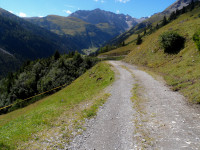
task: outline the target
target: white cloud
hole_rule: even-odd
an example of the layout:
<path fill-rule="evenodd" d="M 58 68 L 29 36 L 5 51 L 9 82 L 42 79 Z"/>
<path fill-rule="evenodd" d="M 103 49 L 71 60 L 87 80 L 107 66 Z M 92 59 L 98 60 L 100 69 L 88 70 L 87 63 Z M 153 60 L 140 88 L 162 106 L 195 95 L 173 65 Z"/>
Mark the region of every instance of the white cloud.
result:
<path fill-rule="evenodd" d="M 69 10 L 62 10 L 66 13 L 69 14 L 73 13 Z"/>
<path fill-rule="evenodd" d="M 122 3 L 126 3 L 130 1 L 131 0 L 115 0 L 118 2 Z"/>
<path fill-rule="evenodd" d="M 26 14 L 22 12 L 21 12 L 17 14 L 18 16 L 23 17 L 27 17 L 27 14 Z"/>
<path fill-rule="evenodd" d="M 13 11 L 9 11 L 9 12 L 13 14 Z"/>
<path fill-rule="evenodd" d="M 117 10 L 116 13 L 119 14 L 120 12 L 121 11 Z"/>

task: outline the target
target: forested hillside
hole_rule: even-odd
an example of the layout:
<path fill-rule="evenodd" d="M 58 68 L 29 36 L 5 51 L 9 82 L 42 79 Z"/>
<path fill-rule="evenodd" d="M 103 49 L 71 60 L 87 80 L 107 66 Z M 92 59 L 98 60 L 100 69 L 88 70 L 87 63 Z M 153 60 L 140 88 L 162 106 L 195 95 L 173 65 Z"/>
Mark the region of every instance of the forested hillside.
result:
<path fill-rule="evenodd" d="M 0 77 L 5 75 L 9 72 L 19 67 L 20 64 L 26 60 L 33 60 L 39 58 L 47 57 L 53 55 L 53 53 L 57 50 L 62 53 L 80 49 L 77 44 L 73 42 L 73 39 L 66 37 L 62 37 L 60 36 L 33 24 L 6 11 L 2 9 L 0 9 L 0 23 L 1 27 L 0 34 L 0 69 Z"/>
<path fill-rule="evenodd" d="M 15 102 L 19 102 L 22 100 L 43 92 L 50 90 L 54 88 L 65 84 L 65 86 L 69 85 L 73 81 L 81 75 L 88 69 L 92 67 L 97 61 L 97 59 L 88 57 L 83 57 L 77 53 L 71 53 L 67 55 L 60 55 L 57 51 L 53 57 L 46 58 L 42 59 L 39 59 L 35 61 L 27 61 L 18 71 L 14 73 L 10 73 L 7 78 L 0 80 L 0 107 L 6 106 Z M 37 100 L 41 99 L 41 96 L 34 98 L 29 100 L 22 103 L 19 103 L 9 108 L 1 110 L 1 113 L 5 113 L 12 110 L 16 109 L 20 107 L 23 107 Z M 46 95 L 56 92 L 58 90 L 54 90 Z"/>

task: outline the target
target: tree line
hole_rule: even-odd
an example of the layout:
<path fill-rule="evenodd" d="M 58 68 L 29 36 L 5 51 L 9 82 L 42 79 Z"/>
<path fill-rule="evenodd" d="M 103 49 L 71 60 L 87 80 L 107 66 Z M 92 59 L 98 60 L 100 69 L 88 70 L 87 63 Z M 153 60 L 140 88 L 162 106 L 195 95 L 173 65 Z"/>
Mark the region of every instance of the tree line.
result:
<path fill-rule="evenodd" d="M 52 89 L 65 84 L 68 85 L 76 79 L 90 68 L 96 64 L 98 60 L 96 58 L 87 56 L 82 56 L 78 53 L 72 52 L 68 54 L 60 55 L 58 51 L 51 57 L 40 59 L 33 61 L 28 61 L 16 72 L 10 73 L 7 77 L 0 80 L 0 108 L 14 103 L 35 95 Z M 42 98 L 44 96 L 39 96 L 41 97 L 34 98 L 22 103 L 20 103 L 9 108 L 1 110 L 0 113 L 1 114 L 9 112 L 21 107 L 27 106 L 27 105 L 36 101 Z M 49 93 L 44 95 L 45 96 L 53 93 L 58 90 L 54 90 Z"/>

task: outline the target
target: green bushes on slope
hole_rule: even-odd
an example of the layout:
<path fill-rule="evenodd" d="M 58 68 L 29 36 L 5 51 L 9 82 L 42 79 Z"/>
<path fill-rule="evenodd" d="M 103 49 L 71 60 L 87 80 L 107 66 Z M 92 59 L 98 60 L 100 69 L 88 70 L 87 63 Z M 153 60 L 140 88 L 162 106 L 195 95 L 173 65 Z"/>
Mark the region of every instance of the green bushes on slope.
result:
<path fill-rule="evenodd" d="M 172 31 L 168 32 L 164 32 L 164 33 L 160 35 L 159 40 L 161 46 L 164 50 L 165 53 L 172 54 L 177 54 L 183 47 L 184 49 L 185 38 L 181 36 L 177 33 Z"/>
<path fill-rule="evenodd" d="M 193 39 L 195 43 L 197 46 L 198 50 L 200 50 L 200 30 L 194 34 Z"/>

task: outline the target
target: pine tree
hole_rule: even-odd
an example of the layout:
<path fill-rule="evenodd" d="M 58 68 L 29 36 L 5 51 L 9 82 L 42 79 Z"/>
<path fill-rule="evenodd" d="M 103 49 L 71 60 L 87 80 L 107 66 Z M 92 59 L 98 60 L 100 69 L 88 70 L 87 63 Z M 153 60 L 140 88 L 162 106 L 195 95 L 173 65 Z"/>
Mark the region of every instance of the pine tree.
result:
<path fill-rule="evenodd" d="M 171 21 L 176 19 L 176 13 L 174 12 L 172 12 L 169 18 L 170 22 Z"/>
<path fill-rule="evenodd" d="M 190 4 L 190 11 L 192 11 L 195 7 L 194 0 L 192 0 Z"/>
<path fill-rule="evenodd" d="M 185 6 L 184 6 L 181 11 L 181 15 L 182 14 L 186 13 L 186 9 Z"/>
<path fill-rule="evenodd" d="M 146 34 L 146 27 L 144 30 L 144 37 Z"/>
<path fill-rule="evenodd" d="M 159 29 L 159 25 L 157 23 L 156 28 L 157 29 Z"/>
<path fill-rule="evenodd" d="M 140 45 L 142 43 L 142 39 L 139 33 L 138 35 L 136 45 Z"/>
<path fill-rule="evenodd" d="M 180 10 L 176 9 L 176 11 L 175 15 L 178 17 L 180 14 Z"/>
<path fill-rule="evenodd" d="M 60 58 L 60 54 L 57 50 L 54 55 L 54 60 L 58 60 Z"/>
<path fill-rule="evenodd" d="M 125 46 L 125 42 L 123 40 L 122 45 L 123 46 Z"/>
<path fill-rule="evenodd" d="M 166 17 L 167 16 L 164 16 L 162 22 L 162 26 L 164 26 L 168 23 Z"/>

